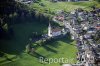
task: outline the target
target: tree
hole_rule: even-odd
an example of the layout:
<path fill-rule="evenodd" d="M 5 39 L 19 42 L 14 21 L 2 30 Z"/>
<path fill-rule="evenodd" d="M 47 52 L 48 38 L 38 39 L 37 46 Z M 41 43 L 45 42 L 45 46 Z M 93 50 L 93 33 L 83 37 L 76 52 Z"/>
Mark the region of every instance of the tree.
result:
<path fill-rule="evenodd" d="M 96 1 L 100 3 L 100 0 L 94 0 Z"/>

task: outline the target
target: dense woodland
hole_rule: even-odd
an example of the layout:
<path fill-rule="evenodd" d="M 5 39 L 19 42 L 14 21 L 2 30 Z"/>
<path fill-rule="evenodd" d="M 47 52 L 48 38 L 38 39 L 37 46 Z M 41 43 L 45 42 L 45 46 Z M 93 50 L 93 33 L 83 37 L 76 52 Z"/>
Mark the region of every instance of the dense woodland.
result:
<path fill-rule="evenodd" d="M 27 22 L 27 19 L 29 21 L 30 19 L 30 23 L 33 19 L 33 21 L 37 21 L 41 23 L 42 22 L 44 22 L 44 24 L 48 24 L 45 22 L 49 21 L 50 16 L 47 15 L 39 12 L 34 9 L 29 8 L 27 5 L 22 4 L 18 2 L 16 2 L 13 0 L 1 0 L 0 5 L 0 34 L 1 38 L 0 36 L 1 40 L 3 37 L 4 39 L 7 38 L 11 38 L 11 35 L 14 35 L 13 32 L 14 34 L 13 29 L 14 28 L 9 27 L 12 25 L 18 23 L 22 23 Z"/>

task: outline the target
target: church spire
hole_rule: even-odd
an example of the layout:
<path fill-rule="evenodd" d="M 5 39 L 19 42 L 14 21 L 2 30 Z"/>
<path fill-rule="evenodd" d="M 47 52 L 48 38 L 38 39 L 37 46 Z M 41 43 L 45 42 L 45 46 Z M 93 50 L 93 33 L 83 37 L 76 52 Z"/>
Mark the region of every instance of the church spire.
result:
<path fill-rule="evenodd" d="M 49 23 L 49 27 L 51 27 L 50 21 Z"/>
<path fill-rule="evenodd" d="M 52 29 L 51 26 L 50 22 L 49 21 L 48 32 L 48 36 L 51 37 L 52 37 L 52 30 L 50 29 Z"/>

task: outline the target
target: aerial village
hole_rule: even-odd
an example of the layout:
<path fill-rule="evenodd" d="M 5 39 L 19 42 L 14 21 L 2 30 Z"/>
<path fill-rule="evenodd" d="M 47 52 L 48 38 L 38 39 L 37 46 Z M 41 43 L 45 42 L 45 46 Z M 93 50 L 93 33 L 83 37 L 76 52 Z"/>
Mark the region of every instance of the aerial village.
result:
<path fill-rule="evenodd" d="M 98 41 L 94 40 L 100 38 L 100 33 L 99 35 L 100 31 L 100 8 L 98 8 L 94 6 L 92 6 L 90 11 L 80 8 L 74 9 L 75 10 L 68 12 L 63 11 L 65 10 L 60 10 L 56 11 L 56 14 L 52 16 L 54 17 L 48 22 L 48 25 L 47 31 L 46 35 L 45 33 L 41 35 L 39 35 L 40 37 L 37 36 L 37 32 L 33 32 L 32 36 L 30 37 L 28 42 L 29 42 L 25 47 L 27 54 L 34 55 L 35 51 L 35 49 L 36 48 L 32 47 L 31 48 L 32 42 L 38 42 L 42 43 L 46 42 L 50 40 L 61 38 L 67 36 L 71 36 L 71 40 L 77 41 L 76 42 L 75 47 L 76 47 L 78 51 L 76 52 L 76 56 L 78 57 L 74 58 L 78 61 L 77 62 L 73 64 L 71 63 L 65 63 L 60 65 L 63 66 L 100 66 L 100 41 Z M 28 5 L 32 3 L 36 2 L 36 0 L 16 0 L 14 1 L 20 2 L 26 5 Z M 87 1 L 89 0 L 66 0 L 64 1 L 70 2 Z M 62 0 L 51 0 L 49 1 L 55 2 L 59 2 Z M 53 26 L 52 23 L 53 22 L 57 24 L 61 26 Z M 42 45 L 41 43 L 40 45 Z M 40 54 L 39 56 L 41 56 Z"/>
<path fill-rule="evenodd" d="M 76 43 L 76 46 L 78 50 L 77 54 L 76 52 L 77 57 L 76 60 L 77 58 L 77 63 L 75 64 L 64 64 L 61 66 L 100 66 L 100 44 L 97 44 L 97 42 L 93 40 L 95 39 L 92 37 L 95 37 L 97 32 L 99 32 L 100 30 L 100 17 L 98 16 L 100 13 L 100 9 L 95 7 L 90 7 L 94 10 L 89 11 L 91 12 L 82 9 L 80 8 L 75 10 L 71 12 L 66 13 L 62 10 L 57 11 L 55 16 L 51 19 L 55 22 L 64 27 L 56 27 L 52 26 L 50 22 L 49 21 L 48 28 L 48 34 L 43 34 L 42 37 L 37 40 L 35 41 L 37 41 L 41 40 L 45 42 L 47 40 L 60 38 L 70 34 L 71 35 L 71 39 L 76 41 L 77 45 Z M 30 40 L 32 40 L 31 38 Z"/>
<path fill-rule="evenodd" d="M 73 41 L 74 39 L 77 43 L 76 46 L 78 50 L 77 54 L 76 52 L 77 57 L 76 60 L 77 58 L 77 63 L 75 64 L 64 64 L 61 66 L 100 66 L 100 44 L 97 44 L 93 37 L 95 37 L 96 33 L 100 31 L 100 16 L 99 18 L 100 12 L 100 8 L 95 8 L 97 7 L 93 6 L 91 11 L 84 10 L 80 8 L 73 10 L 75 11 L 69 12 L 67 13 L 62 10 L 57 11 L 56 14 L 56 15 L 51 19 L 55 22 L 62 26 L 63 26 L 63 28 L 61 27 L 56 27 L 52 26 L 50 22 L 49 21 L 48 28 L 48 34 L 43 34 L 41 38 L 35 41 L 41 40 L 44 41 L 48 40 L 52 38 L 58 38 L 63 37 L 69 33 L 71 34 L 71 37 Z M 27 4 L 26 3 L 28 4 L 34 1 L 26 1 L 23 3 Z M 53 0 L 53 2 L 57 2 L 57 0 Z M 70 0 L 67 1 L 70 2 Z M 31 38 L 30 40 L 32 40 Z"/>
<path fill-rule="evenodd" d="M 68 33 L 69 31 L 71 35 L 73 40 L 76 40 L 77 42 L 76 47 L 77 45 L 78 52 L 75 54 L 77 54 L 77 58 L 78 62 L 75 64 L 65 64 L 62 66 L 99 66 L 100 64 L 100 44 L 97 44 L 95 40 L 94 42 L 93 36 L 95 36 L 95 35 L 99 30 L 100 32 L 100 17 L 96 16 L 99 14 L 100 14 L 100 9 L 96 9 L 94 6 L 93 11 L 89 12 L 81 9 L 77 9 L 74 11 L 69 13 L 65 13 L 62 11 L 58 12 L 60 13 L 56 15 L 58 16 L 54 16 L 53 20 L 56 22 L 60 23 L 59 24 L 63 23 L 64 27 L 64 31 L 66 32 L 66 28 Z M 59 34 L 57 35 L 61 34 L 58 30 L 56 35 Z M 76 18 L 79 18 L 80 22 L 81 23 L 78 23 L 78 19 Z M 48 36 L 51 36 L 49 33 Z"/>

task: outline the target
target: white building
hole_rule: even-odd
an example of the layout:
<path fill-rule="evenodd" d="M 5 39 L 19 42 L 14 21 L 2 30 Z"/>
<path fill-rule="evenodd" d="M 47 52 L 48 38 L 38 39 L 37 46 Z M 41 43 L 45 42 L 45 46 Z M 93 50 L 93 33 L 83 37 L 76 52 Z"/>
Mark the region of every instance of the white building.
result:
<path fill-rule="evenodd" d="M 51 37 L 52 37 L 52 29 L 50 24 L 49 22 L 48 31 L 48 36 Z"/>
<path fill-rule="evenodd" d="M 56 28 L 54 29 L 52 29 L 52 36 L 58 36 L 62 34 L 62 29 Z"/>
<path fill-rule="evenodd" d="M 94 64 L 95 62 L 95 57 L 93 53 L 91 52 L 93 51 L 87 50 L 85 52 L 86 58 L 86 62 Z"/>
<path fill-rule="evenodd" d="M 49 37 L 53 37 L 58 36 L 62 34 L 65 34 L 65 30 L 60 28 L 52 28 L 49 22 L 48 31 L 48 35 Z"/>

